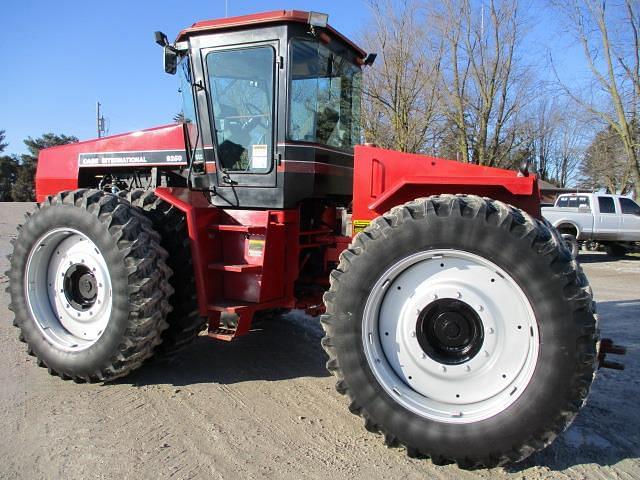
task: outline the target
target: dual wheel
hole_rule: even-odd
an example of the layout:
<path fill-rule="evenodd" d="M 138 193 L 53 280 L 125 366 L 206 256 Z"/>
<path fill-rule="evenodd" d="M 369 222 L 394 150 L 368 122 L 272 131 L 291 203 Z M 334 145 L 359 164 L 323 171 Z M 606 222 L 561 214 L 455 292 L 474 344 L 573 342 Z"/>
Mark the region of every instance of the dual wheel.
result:
<path fill-rule="evenodd" d="M 184 219 L 150 192 L 134 191 L 124 198 L 96 190 L 76 190 L 51 197 L 19 228 L 18 237 L 14 240 L 9 273 L 11 305 L 15 315 L 14 323 L 20 330 L 20 339 L 27 343 L 29 353 L 37 357 L 39 364 L 62 378 L 88 382 L 109 380 L 128 374 L 153 355 L 173 353 L 197 335 L 204 321 L 198 315 L 192 272 Z"/>
<path fill-rule="evenodd" d="M 420 199 L 395 208 L 372 222 L 342 254 L 338 268 L 331 274 L 331 288 L 325 295 L 326 313 L 321 320 L 327 334 L 322 342 L 329 356 L 327 367 L 337 378 L 336 390 L 350 397 L 350 411 L 364 418 L 366 429 L 383 434 L 387 446 L 405 446 L 410 457 L 431 457 L 436 464 L 456 463 L 463 468 L 491 467 L 521 460 L 548 444 L 571 423 L 585 400 L 594 375 L 597 339 L 596 321 L 590 289 L 583 273 L 555 228 L 503 203 L 472 196 L 443 195 Z"/>

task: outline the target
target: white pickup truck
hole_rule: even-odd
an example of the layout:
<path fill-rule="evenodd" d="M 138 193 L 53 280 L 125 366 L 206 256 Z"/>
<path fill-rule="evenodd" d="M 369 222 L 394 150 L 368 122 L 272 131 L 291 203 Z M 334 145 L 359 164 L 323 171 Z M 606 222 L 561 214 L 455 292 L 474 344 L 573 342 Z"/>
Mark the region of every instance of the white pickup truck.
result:
<path fill-rule="evenodd" d="M 573 243 L 574 253 L 577 253 L 578 242 L 594 241 L 603 246 L 609 255 L 618 257 L 623 256 L 628 252 L 639 248 L 636 242 L 640 242 L 640 206 L 630 198 L 617 195 L 588 193 L 573 193 L 559 195 L 553 207 L 542 207 L 542 214 L 551 224 L 557 228 L 569 244 Z"/>

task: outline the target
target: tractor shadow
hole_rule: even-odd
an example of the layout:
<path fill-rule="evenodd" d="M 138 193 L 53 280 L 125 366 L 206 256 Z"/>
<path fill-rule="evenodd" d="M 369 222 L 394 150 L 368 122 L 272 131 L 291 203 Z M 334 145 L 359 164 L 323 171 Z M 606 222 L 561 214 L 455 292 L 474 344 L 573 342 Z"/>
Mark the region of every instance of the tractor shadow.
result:
<path fill-rule="evenodd" d="M 202 335 L 173 358 L 166 360 L 153 360 L 128 376 L 113 383 L 133 384 L 138 386 L 160 384 L 179 386 L 207 383 L 232 384 L 257 380 L 275 381 L 305 377 L 329 377 L 325 365 L 327 357 L 319 342 L 324 334 L 319 323 L 319 317 L 310 317 L 295 311 L 289 314 L 275 317 L 260 323 L 259 327 L 247 335 L 228 342 L 213 339 Z"/>
<path fill-rule="evenodd" d="M 619 371 L 604 369 L 599 370 L 590 392 L 587 403 L 567 431 L 558 436 L 551 446 L 533 455 L 520 464 L 505 467 L 506 472 L 519 473 L 533 467 L 545 467 L 553 471 L 579 470 L 581 465 L 592 464 L 603 466 L 612 466 L 626 460 L 638 463 L 640 458 L 640 417 L 638 413 L 638 399 L 640 395 L 640 332 L 640 298 L 622 301 L 604 301 L 597 304 L 600 318 L 601 338 L 611 337 L 616 343 L 627 347 L 627 354 L 623 356 L 611 356 L 610 360 L 621 361 L 625 366 L 625 371 Z M 588 470 L 582 473 L 588 478 Z"/>

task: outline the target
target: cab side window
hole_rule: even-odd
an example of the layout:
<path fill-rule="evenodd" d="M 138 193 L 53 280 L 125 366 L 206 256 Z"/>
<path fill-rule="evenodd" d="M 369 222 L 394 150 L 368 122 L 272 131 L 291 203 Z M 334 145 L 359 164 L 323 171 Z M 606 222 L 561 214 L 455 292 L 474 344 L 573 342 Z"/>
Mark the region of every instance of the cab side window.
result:
<path fill-rule="evenodd" d="M 615 213 L 615 208 L 614 201 L 612 197 L 598 197 L 598 201 L 600 213 L 606 214 L 609 213 Z"/>
<path fill-rule="evenodd" d="M 620 202 L 622 214 L 640 215 L 640 206 L 632 200 L 628 198 L 619 198 Z"/>
<path fill-rule="evenodd" d="M 274 86 L 274 50 L 270 45 L 250 48 L 214 51 L 208 54 L 206 59 L 209 79 L 211 87 L 211 100 L 217 140 L 218 155 L 222 168 L 226 170 L 254 173 L 264 173 L 270 169 L 273 147 L 273 131 L 272 127 Z"/>
<path fill-rule="evenodd" d="M 578 207 L 581 208 L 589 208 L 590 206 L 589 197 L 583 196 L 579 196 L 578 199 Z"/>

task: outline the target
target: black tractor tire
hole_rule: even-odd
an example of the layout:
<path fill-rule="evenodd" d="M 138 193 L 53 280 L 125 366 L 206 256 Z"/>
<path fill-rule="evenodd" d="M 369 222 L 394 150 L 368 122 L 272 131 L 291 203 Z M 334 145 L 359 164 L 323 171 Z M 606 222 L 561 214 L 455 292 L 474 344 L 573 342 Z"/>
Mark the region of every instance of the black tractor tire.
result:
<path fill-rule="evenodd" d="M 550 225 L 506 204 L 489 199 L 464 195 L 440 195 L 416 200 L 397 207 L 377 218 L 362 232 L 355 236 L 351 244 L 341 255 L 339 265 L 331 274 L 331 286 L 324 298 L 327 313 L 320 318 L 326 334 L 322 344 L 329 357 L 327 368 L 337 379 L 336 390 L 350 398 L 349 411 L 363 418 L 367 430 L 382 434 L 387 446 L 405 446 L 409 457 L 430 457 L 436 465 L 454 463 L 465 469 L 488 468 L 519 461 L 550 444 L 556 436 L 568 427 L 585 401 L 594 377 L 598 337 L 595 307 L 587 281 L 579 266 L 562 244 L 559 234 Z M 374 289 L 389 284 L 384 278 L 394 267 L 412 255 L 438 249 L 442 251 L 450 249 L 479 256 L 493 263 L 511 276 L 529 301 L 539 332 L 538 356 L 533 373 L 515 401 L 491 417 L 465 423 L 451 423 L 416 413 L 400 403 L 399 393 L 383 386 L 366 355 L 364 343 L 371 342 L 371 333 L 363 337 L 363 327 L 367 314 L 364 309 Z M 382 332 L 374 332 L 383 340 Z M 396 292 L 391 285 L 388 292 Z"/>
<path fill-rule="evenodd" d="M 207 326 L 206 318 L 202 317 L 199 312 L 190 242 L 188 235 L 186 219 L 184 213 L 172 205 L 157 197 L 152 190 L 136 189 L 122 193 L 132 204 L 143 210 L 161 236 L 160 244 L 169 254 L 167 262 L 173 273 L 170 281 L 175 293 L 168 299 L 173 308 L 167 318 L 169 326 L 163 333 L 162 342 L 156 349 L 157 356 L 166 358 L 171 357 L 178 353 L 198 337 L 199 333 Z"/>
<path fill-rule="evenodd" d="M 580 249 L 580 246 L 575 236 L 571 234 L 562 234 L 561 236 L 566 248 L 574 259 L 578 257 Z"/>
<path fill-rule="evenodd" d="M 610 244 L 605 246 L 605 251 L 607 255 L 613 258 L 618 259 L 624 258 L 628 253 L 627 249 L 623 246 L 618 244 Z"/>
<path fill-rule="evenodd" d="M 28 353 L 36 357 L 39 365 L 48 369 L 50 374 L 80 382 L 108 381 L 126 375 L 143 364 L 153 353 L 154 349 L 161 341 L 162 332 L 168 327 L 166 318 L 171 309 L 167 298 L 173 293 L 169 281 L 172 272 L 166 263 L 167 253 L 157 242 L 159 238 L 150 221 L 140 216 L 126 200 L 102 191 L 84 189 L 60 193 L 47 198 L 32 215 L 28 215 L 24 224 L 19 227 L 10 258 L 9 280 L 10 308 L 15 314 L 14 325 L 20 329 L 19 339 L 26 342 Z M 68 351 L 63 343 L 57 343 L 43 333 L 47 330 L 41 318 L 35 319 L 25 289 L 29 256 L 43 246 L 40 240 L 53 232 L 62 231 L 67 228 L 72 229 L 93 242 L 98 253 L 104 260 L 111 284 L 111 308 L 106 325 L 93 344 L 83 349 Z M 51 257 L 43 256 L 43 265 L 49 265 L 53 260 L 53 251 Z M 50 319 L 59 314 L 52 306 Z M 60 299 L 64 298 L 65 293 L 60 293 Z"/>

